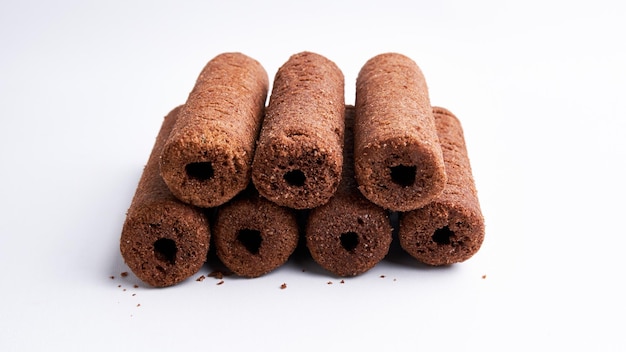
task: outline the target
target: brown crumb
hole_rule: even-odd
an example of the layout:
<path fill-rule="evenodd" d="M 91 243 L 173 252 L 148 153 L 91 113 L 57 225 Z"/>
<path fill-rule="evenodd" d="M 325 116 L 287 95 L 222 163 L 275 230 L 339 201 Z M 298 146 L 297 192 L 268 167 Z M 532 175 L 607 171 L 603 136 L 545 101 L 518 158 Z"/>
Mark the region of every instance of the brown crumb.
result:
<path fill-rule="evenodd" d="M 394 277 L 393 281 L 397 281 L 396 277 L 395 279 Z"/>
<path fill-rule="evenodd" d="M 136 284 L 132 287 L 136 288 L 140 287 Z"/>
<path fill-rule="evenodd" d="M 280 287 L 280 289 L 286 289 L 287 287 L 286 283 L 283 283 Z"/>
<path fill-rule="evenodd" d="M 207 275 L 210 277 L 214 277 L 213 278 L 219 279 L 221 280 L 224 276 L 224 274 L 220 271 L 213 271 Z"/>
<path fill-rule="evenodd" d="M 121 284 L 116 287 L 121 288 Z"/>
<path fill-rule="evenodd" d="M 220 280 L 217 284 L 217 285 L 221 285 L 224 284 L 224 280 Z"/>
<path fill-rule="evenodd" d="M 122 278 L 124 278 L 128 276 L 128 272 L 123 272 L 120 274 Z"/>
<path fill-rule="evenodd" d="M 226 270 L 215 270 L 206 275 L 209 277 L 213 277 L 220 280 L 224 277 L 233 275 L 234 273 L 230 271 Z"/>
<path fill-rule="evenodd" d="M 206 276 L 202 275 L 196 279 L 196 281 L 201 282 L 206 278 L 204 277 Z"/>
<path fill-rule="evenodd" d="M 344 284 L 346 282 L 342 279 L 340 282 L 340 284 Z"/>
<path fill-rule="evenodd" d="M 124 288 L 123 290 L 125 293 L 126 289 L 126 288 Z"/>
<path fill-rule="evenodd" d="M 333 284 L 332 281 L 328 281 L 327 283 L 328 285 L 332 285 Z"/>
<path fill-rule="evenodd" d="M 133 292 L 132 296 L 136 296 L 135 292 L 134 294 Z"/>
<path fill-rule="evenodd" d="M 483 276 L 482 274 L 482 279 L 486 279 L 487 275 L 485 273 Z"/>
<path fill-rule="evenodd" d="M 380 278 L 385 278 L 385 275 L 380 275 Z"/>
<path fill-rule="evenodd" d="M 138 303 L 136 307 L 140 307 L 142 305 L 139 304 Z"/>
<path fill-rule="evenodd" d="M 111 280 L 115 279 L 115 276 L 110 276 L 110 279 L 113 279 Z"/>

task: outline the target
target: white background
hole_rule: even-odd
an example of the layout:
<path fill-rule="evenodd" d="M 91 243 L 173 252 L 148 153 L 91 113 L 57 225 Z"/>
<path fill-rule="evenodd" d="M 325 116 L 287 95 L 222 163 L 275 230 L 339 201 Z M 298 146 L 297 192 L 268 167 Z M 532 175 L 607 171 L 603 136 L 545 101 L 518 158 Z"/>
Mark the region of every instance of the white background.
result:
<path fill-rule="evenodd" d="M 624 10 L 619 1 L 435 1 L 319 1 L 308 3 L 293 1 L 54 1 L 0 1 L 0 351 L 50 350 L 258 350 L 262 351 L 405 350 L 550 350 L 625 351 L 624 196 L 626 57 Z M 483 248 L 467 262 L 443 269 L 422 266 L 396 248 L 373 270 L 344 282 L 317 267 L 304 250 L 272 274 L 256 279 L 225 278 L 222 286 L 212 277 L 198 283 L 195 278 L 212 270 L 209 266 L 182 284 L 166 289 L 150 289 L 133 275 L 121 279 L 120 273 L 128 270 L 119 253 L 119 237 L 125 214 L 164 115 L 185 100 L 204 64 L 219 53 L 238 50 L 260 61 L 271 78 L 290 55 L 305 50 L 317 52 L 336 62 L 346 77 L 346 103 L 354 104 L 354 85 L 359 69 L 371 56 L 393 50 L 415 59 L 427 78 L 432 104 L 449 108 L 462 122 L 487 229 Z"/>

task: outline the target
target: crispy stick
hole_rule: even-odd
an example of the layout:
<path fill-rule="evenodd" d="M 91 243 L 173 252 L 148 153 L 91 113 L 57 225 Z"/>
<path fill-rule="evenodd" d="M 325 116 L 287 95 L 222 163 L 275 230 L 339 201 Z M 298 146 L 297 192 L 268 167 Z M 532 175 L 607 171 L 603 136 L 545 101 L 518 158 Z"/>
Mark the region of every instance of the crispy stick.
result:
<path fill-rule="evenodd" d="M 465 143 L 462 126 L 457 118 L 445 108 L 433 108 L 437 130 L 443 153 L 448 180 L 442 194 L 436 198 L 431 203 L 420 209 L 400 214 L 399 238 L 401 246 L 410 254 L 421 262 L 431 265 L 445 265 L 465 261 L 474 255 L 481 247 L 484 237 L 484 221 L 477 194 Z"/>
<path fill-rule="evenodd" d="M 292 56 L 277 72 L 274 83 L 253 164 L 252 180 L 261 195 L 280 205 L 298 209 L 308 209 L 326 203 L 336 190 L 341 177 L 344 124 L 344 78 L 342 73 L 333 62 L 318 54 L 307 52 L 303 52 Z"/>
<path fill-rule="evenodd" d="M 386 211 L 368 200 L 359 192 L 354 176 L 353 134 L 354 114 L 354 107 L 346 106 L 344 161 L 342 180 L 336 193 L 326 204 L 311 210 L 306 227 L 306 240 L 307 246 L 314 260 L 328 271 L 340 276 L 353 276 L 365 272 L 373 267 L 387 255 L 392 238 L 392 228 Z"/>
<path fill-rule="evenodd" d="M 209 61 L 200 74 L 194 87 L 180 113 L 180 117 L 166 143 L 161 160 L 161 175 L 174 195 L 183 201 L 201 207 L 214 207 L 224 203 L 246 188 L 249 183 L 255 144 L 262 121 L 264 107 L 268 89 L 268 79 L 266 71 L 256 60 L 239 53 L 224 53 Z"/>
<path fill-rule="evenodd" d="M 180 106 L 170 112 L 165 118 L 148 161 L 145 167 L 129 209 L 121 234 L 120 249 L 125 262 L 137 277 L 148 284 L 157 287 L 169 286 L 180 282 L 196 273 L 205 262 L 209 247 L 210 233 L 208 221 L 202 210 L 182 202 L 174 197 L 159 174 L 159 160 L 163 146 L 175 123 L 181 108 Z"/>
<path fill-rule="evenodd" d="M 408 211 L 425 205 L 442 192 L 446 179 L 443 159 L 435 127 L 425 79 L 419 67 L 409 58 L 400 54 L 389 53 L 379 55 L 369 60 L 362 68 L 357 78 L 356 89 L 355 158 L 355 172 L 359 188 L 366 198 L 380 206 L 395 211 Z"/>

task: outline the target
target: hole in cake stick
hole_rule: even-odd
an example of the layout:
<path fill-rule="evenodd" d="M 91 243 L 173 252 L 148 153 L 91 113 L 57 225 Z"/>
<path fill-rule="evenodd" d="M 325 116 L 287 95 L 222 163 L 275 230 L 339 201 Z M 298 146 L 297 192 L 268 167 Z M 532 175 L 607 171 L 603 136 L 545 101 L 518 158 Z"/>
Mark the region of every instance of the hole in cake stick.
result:
<path fill-rule="evenodd" d="M 176 255 L 177 251 L 177 247 L 175 241 L 165 238 L 161 238 L 154 242 L 154 253 L 157 259 L 157 260 L 171 264 L 175 264 Z"/>
<path fill-rule="evenodd" d="M 190 163 L 186 165 L 185 169 L 187 174 L 190 178 L 199 180 L 204 181 L 210 179 L 214 176 L 214 172 L 213 167 L 211 162 L 193 162 L 195 163 Z"/>
<path fill-rule="evenodd" d="M 348 251 L 354 251 L 354 250 L 357 246 L 359 242 L 358 234 L 354 232 L 347 232 L 342 234 L 341 234 L 340 238 L 341 246 Z"/>
<path fill-rule="evenodd" d="M 260 231 L 256 230 L 246 229 L 240 229 L 237 236 L 237 241 L 239 241 L 250 253 L 254 255 L 258 254 L 261 245 L 262 239 Z"/>
<path fill-rule="evenodd" d="M 397 165 L 399 166 L 390 167 L 390 172 L 392 181 L 397 184 L 404 187 L 412 186 L 415 182 L 416 176 L 416 166 Z"/>
<path fill-rule="evenodd" d="M 443 228 L 440 228 L 436 230 L 432 236 L 432 240 L 436 243 L 440 245 L 449 245 L 451 242 L 451 237 L 455 236 L 454 231 L 450 230 L 448 226 L 444 226 Z"/>
<path fill-rule="evenodd" d="M 290 185 L 293 186 L 301 187 L 305 184 L 306 177 L 302 171 L 297 169 L 296 170 L 292 170 L 285 173 L 283 177 L 286 182 Z"/>

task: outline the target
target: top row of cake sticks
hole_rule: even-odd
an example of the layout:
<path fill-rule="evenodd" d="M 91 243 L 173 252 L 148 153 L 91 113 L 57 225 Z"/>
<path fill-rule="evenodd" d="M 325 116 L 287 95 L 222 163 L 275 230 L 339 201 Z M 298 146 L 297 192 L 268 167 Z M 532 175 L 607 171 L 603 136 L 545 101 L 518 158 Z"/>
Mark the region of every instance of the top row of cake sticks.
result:
<path fill-rule="evenodd" d="M 276 74 L 269 102 L 265 107 L 269 86 L 267 73 L 259 62 L 241 53 L 226 53 L 216 56 L 202 70 L 164 146 L 160 161 L 161 176 L 175 197 L 184 202 L 203 208 L 215 207 L 225 203 L 247 187 L 251 179 L 259 194 L 279 205 L 297 209 L 311 209 L 326 203 L 336 191 L 341 179 L 343 153 L 345 101 L 344 94 L 344 76 L 336 64 L 319 54 L 304 52 L 292 55 Z M 381 207 L 394 211 L 409 211 L 426 205 L 442 192 L 446 183 L 446 175 L 441 147 L 438 140 L 425 78 L 416 63 L 406 56 L 394 52 L 372 57 L 360 70 L 356 83 L 354 142 L 355 174 L 359 189 L 366 198 Z"/>

